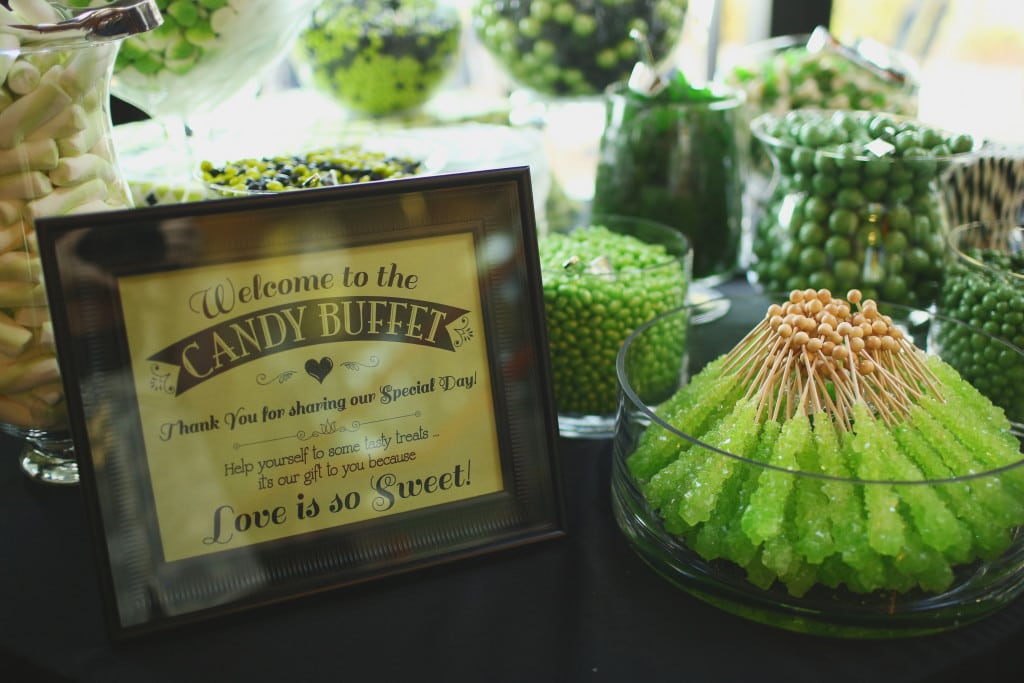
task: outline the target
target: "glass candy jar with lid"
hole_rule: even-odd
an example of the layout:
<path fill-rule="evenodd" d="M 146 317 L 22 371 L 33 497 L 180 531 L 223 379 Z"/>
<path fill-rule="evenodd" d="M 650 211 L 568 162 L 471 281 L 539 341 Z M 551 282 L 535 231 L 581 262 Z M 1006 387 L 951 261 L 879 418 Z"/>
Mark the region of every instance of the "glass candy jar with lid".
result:
<path fill-rule="evenodd" d="M 753 121 L 752 131 L 772 159 L 774 174 L 768 208 L 753 230 L 750 278 L 768 291 L 785 291 L 810 287 L 837 290 L 860 288 L 868 297 L 905 305 L 927 305 L 934 301 L 940 282 L 948 223 L 942 192 L 942 180 L 952 165 L 970 158 L 975 143 L 970 136 L 947 133 L 907 118 L 880 113 L 809 109 L 792 111 L 782 116 L 764 113 Z"/>
<path fill-rule="evenodd" d="M 115 156 L 109 107 L 109 83 L 117 52 L 124 38 L 158 26 L 162 18 L 154 0 L 123 1 L 96 11 L 78 11 L 41 0 L 11 0 L 0 8 L 0 261 L 0 430 L 26 440 L 21 459 L 22 469 L 32 478 L 53 483 L 76 483 L 78 479 L 39 256 L 33 220 L 42 217 L 129 208 L 132 201 Z"/>

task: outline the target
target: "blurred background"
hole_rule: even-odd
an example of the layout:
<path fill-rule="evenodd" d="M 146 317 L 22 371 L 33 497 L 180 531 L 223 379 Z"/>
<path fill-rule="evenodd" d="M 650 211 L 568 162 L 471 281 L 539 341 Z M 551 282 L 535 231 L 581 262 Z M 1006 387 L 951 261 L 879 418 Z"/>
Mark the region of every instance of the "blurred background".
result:
<path fill-rule="evenodd" d="M 810 32 L 816 25 L 825 25 L 844 43 L 866 36 L 903 51 L 917 59 L 921 68 L 920 117 L 936 125 L 962 130 L 1007 144 L 1024 144 L 1024 46 L 1024 4 L 1018 0 L 691 0 L 682 37 L 675 56 L 693 78 L 712 75 L 716 65 L 744 46 L 774 36 Z M 459 64 L 428 108 L 445 119 L 499 110 L 507 105 L 507 95 L 514 88 L 474 36 L 469 17 L 472 0 L 448 0 L 463 16 L 463 38 Z M 262 84 L 261 95 L 295 86 L 293 67 L 287 62 L 280 65 Z M 115 124 L 146 117 L 133 106 L 116 100 L 114 108 Z"/>

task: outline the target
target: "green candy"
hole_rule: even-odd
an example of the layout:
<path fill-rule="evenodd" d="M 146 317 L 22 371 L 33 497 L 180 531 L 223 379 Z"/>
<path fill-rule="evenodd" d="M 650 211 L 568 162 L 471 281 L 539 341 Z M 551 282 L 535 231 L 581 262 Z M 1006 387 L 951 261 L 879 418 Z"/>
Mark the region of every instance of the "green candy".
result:
<path fill-rule="evenodd" d="M 913 116 L 917 109 L 916 85 L 912 83 L 897 83 L 881 79 L 858 63 L 834 51 L 810 51 L 802 44 L 780 46 L 774 51 L 763 56 L 759 55 L 726 71 L 723 80 L 743 88 L 752 107 L 764 111 L 787 111 L 791 109 L 814 107 L 824 108 L 885 111 Z"/>
<path fill-rule="evenodd" d="M 735 461 L 708 450 L 700 450 L 706 457 L 694 474 L 680 502 L 680 516 L 691 526 L 707 520 L 718 503 L 718 496 L 725 484 L 741 465 Z M 743 453 L 752 448 L 758 437 L 758 427 L 756 419 L 757 407 L 756 401 L 747 399 L 735 407 L 733 411 L 710 432 L 702 436 L 702 441 L 716 448 Z"/>
<path fill-rule="evenodd" d="M 777 181 L 753 233 L 751 272 L 767 291 L 828 287 L 840 289 L 861 288 L 865 296 L 903 305 L 929 305 L 934 301 L 941 283 L 947 225 L 940 179 L 954 161 L 948 154 L 952 141 L 959 138 L 907 119 L 896 124 L 885 114 L 799 109 L 780 116 L 765 115 L 754 122 L 755 134 L 774 161 Z M 932 147 L 908 146 L 908 141 L 941 141 Z M 808 171 L 806 159 L 813 159 L 814 172 Z"/>
<path fill-rule="evenodd" d="M 663 244 L 647 242 L 630 234 L 616 232 L 603 225 L 594 225 L 567 233 L 550 233 L 539 240 L 545 308 L 555 399 L 560 415 L 612 415 L 617 407 L 618 384 L 615 372 L 615 359 L 620 347 L 634 330 L 659 315 L 684 304 L 689 278 L 683 255 L 670 252 Z M 631 385 L 644 400 L 671 395 L 678 383 L 686 334 L 685 316 L 675 316 L 659 325 L 633 348 L 633 359 L 639 369 L 632 377 Z"/>
<path fill-rule="evenodd" d="M 936 302 L 937 312 L 970 325 L 974 330 L 960 325 L 938 322 L 936 340 L 943 351 L 943 356 L 963 377 L 1004 410 L 1011 420 L 1024 424 L 1024 357 L 996 341 L 992 336 L 1024 349 L 1024 254 L 994 247 L 964 249 L 965 258 L 952 256 L 946 260 L 942 275 L 943 285 Z M 1021 228 L 1016 228 L 1004 238 L 1008 242 L 1011 234 L 1021 235 Z M 981 235 L 995 240 L 998 236 L 993 232 Z"/>
<path fill-rule="evenodd" d="M 312 151 L 302 155 L 238 159 L 219 166 L 208 160 L 201 162 L 200 169 L 203 181 L 219 194 L 229 196 L 250 193 L 278 192 L 399 178 L 418 174 L 423 168 L 422 160 L 396 156 L 353 145 Z"/>
<path fill-rule="evenodd" d="M 794 483 L 792 471 L 797 469 L 797 454 L 806 447 L 806 442 L 811 436 L 807 416 L 797 416 L 783 424 L 779 435 L 772 449 L 769 464 L 784 470 L 764 469 L 761 473 L 757 490 L 752 494 L 750 502 L 743 516 L 743 529 L 753 543 L 762 543 L 779 535 L 782 531 L 789 499 Z"/>
<path fill-rule="evenodd" d="M 690 0 L 534 0 L 528 3 L 517 0 L 476 0 L 472 7 L 472 24 L 476 35 L 499 64 L 521 85 L 547 95 L 600 95 L 610 84 L 627 79 L 641 55 L 630 34 L 634 28 L 645 34 L 655 58 L 661 60 L 668 56 L 681 33 Z"/>
<path fill-rule="evenodd" d="M 300 75 L 343 105 L 357 112 L 377 116 L 405 113 L 422 106 L 435 94 L 453 65 L 459 49 L 461 34 L 461 19 L 454 8 L 442 5 L 438 0 L 328 0 L 315 12 L 313 23 L 300 34 L 294 53 L 295 60 L 302 68 Z"/>
<path fill-rule="evenodd" d="M 825 482 L 816 478 L 802 476 L 797 478 L 795 495 L 794 516 L 794 524 L 797 534 L 795 545 L 797 552 L 811 564 L 819 565 L 834 552 L 834 543 L 829 516 L 820 513 L 828 508 L 829 500 L 825 488 Z M 812 433 L 812 437 L 806 440 L 802 449 L 797 455 L 799 469 L 803 472 L 821 472 L 821 465 L 817 448 L 818 440 Z M 831 422 L 823 413 L 813 417 L 814 431 L 817 431 L 819 421 Z"/>
<path fill-rule="evenodd" d="M 937 493 L 958 518 L 963 521 L 968 530 L 968 537 L 973 547 L 964 556 L 958 556 L 952 550 L 945 552 L 951 561 L 964 562 L 970 557 L 970 552 L 975 552 L 983 556 L 989 556 L 1002 548 L 1005 542 L 1005 527 L 1003 522 L 996 518 L 983 507 L 975 504 L 970 482 L 951 482 L 936 486 Z M 903 452 L 913 459 L 925 477 L 932 479 L 947 479 L 953 476 L 952 472 L 919 431 L 911 429 L 905 425 L 897 425 L 893 432 Z"/>
<path fill-rule="evenodd" d="M 688 391 L 676 393 L 657 408 L 656 413 L 664 420 L 682 433 L 693 434 L 703 434 L 712 422 L 721 420 L 723 407 L 733 404 L 736 400 L 730 400 L 737 392 L 738 387 L 730 383 L 717 381 L 724 359 L 720 358 L 711 363 L 700 373 L 690 381 Z M 645 482 L 659 470 L 691 448 L 693 442 L 678 439 L 675 435 L 656 424 L 643 433 L 635 454 L 627 463 L 632 476 L 638 481 Z"/>

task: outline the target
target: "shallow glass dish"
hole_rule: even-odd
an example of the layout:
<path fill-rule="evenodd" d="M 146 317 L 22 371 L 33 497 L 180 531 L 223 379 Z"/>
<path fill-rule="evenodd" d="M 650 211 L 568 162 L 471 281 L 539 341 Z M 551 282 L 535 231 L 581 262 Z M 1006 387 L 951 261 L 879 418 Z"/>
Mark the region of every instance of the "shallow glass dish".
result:
<path fill-rule="evenodd" d="M 647 395 L 632 382 L 648 360 L 635 352 L 663 327 L 687 323 L 687 358 L 678 386 L 697 381 L 699 370 L 738 344 L 778 299 L 761 294 L 731 299 L 727 315 L 699 324 L 699 308 L 687 307 L 665 314 L 640 327 L 624 344 L 617 359 L 620 399 L 611 476 L 611 497 L 617 523 L 638 554 L 662 577 L 700 599 L 741 617 L 793 631 L 848 638 L 892 638 L 944 631 L 977 621 L 1003 608 L 1024 590 L 1024 457 L 1020 453 L 1021 426 L 1016 424 L 1000 434 L 1009 463 L 995 469 L 984 466 L 985 449 L 972 451 L 977 460 L 950 467 L 941 478 L 922 464 L 920 476 L 909 476 L 904 460 L 877 446 L 864 452 L 891 456 L 877 459 L 874 477 L 863 476 L 864 469 L 851 469 L 848 477 L 832 474 L 838 461 L 851 468 L 861 468 L 870 454 L 856 464 L 844 459 L 852 451 L 816 441 L 817 468 L 803 460 L 786 462 L 734 454 L 743 436 L 725 431 L 713 446 L 709 431 L 699 428 L 700 438 L 675 428 L 661 414 L 673 391 Z M 931 323 L 928 313 L 903 308 L 901 328 L 922 349 Z M 656 476 L 673 476 L 678 483 L 671 496 L 650 485 Z M 922 426 L 900 432 L 900 444 L 931 437 Z M 1022 350 L 1006 345 L 1007 352 L 1024 356 Z M 902 476 L 890 476 L 899 460 Z"/>
<path fill-rule="evenodd" d="M 337 135 L 325 134 L 320 144 L 298 148 L 299 152 L 279 152 L 280 148 L 265 148 L 266 152 L 254 153 L 251 140 L 233 150 L 237 153 L 226 162 L 202 161 L 194 175 L 195 180 L 204 185 L 210 198 L 248 196 L 327 187 L 362 182 L 390 180 L 441 172 L 445 165 L 445 152 L 439 146 L 413 133 L 368 132 Z"/>

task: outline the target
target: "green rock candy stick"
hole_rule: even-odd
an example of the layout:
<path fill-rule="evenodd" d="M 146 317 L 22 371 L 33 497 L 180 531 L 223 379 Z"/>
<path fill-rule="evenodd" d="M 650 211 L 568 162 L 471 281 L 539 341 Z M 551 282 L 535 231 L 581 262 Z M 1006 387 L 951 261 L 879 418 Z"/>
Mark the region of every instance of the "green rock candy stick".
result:
<path fill-rule="evenodd" d="M 978 392 L 973 386 L 962 378 L 953 367 L 936 357 L 929 357 L 926 362 L 927 366 L 936 376 L 943 385 L 945 397 L 947 401 L 960 399 L 963 407 L 967 407 L 977 419 L 973 421 L 974 425 L 980 423 L 988 426 L 988 433 L 999 438 L 1003 444 L 1003 450 L 1006 454 L 1008 464 L 1021 457 L 1019 451 L 1020 444 L 1016 437 L 1010 430 L 1010 426 L 1004 411 Z"/>
<path fill-rule="evenodd" d="M 899 554 L 905 545 L 904 522 L 900 514 L 900 499 L 891 485 L 879 484 L 864 485 L 864 499 L 868 517 L 868 541 L 872 548 L 883 555 L 894 556 Z M 873 415 L 862 399 L 853 405 L 854 425 L 854 437 L 852 441 L 852 449 L 855 456 L 854 468 L 857 475 L 865 479 L 886 478 L 879 476 L 884 469 L 882 447 L 884 427 Z"/>
<path fill-rule="evenodd" d="M 671 461 L 645 482 L 641 482 L 643 493 L 653 508 L 660 510 L 666 525 L 676 529 L 688 529 L 696 522 L 687 521 L 682 515 L 680 506 L 685 496 L 694 489 L 695 471 L 709 462 L 719 463 L 726 458 L 717 453 L 703 448 L 693 448 L 691 442 L 679 439 L 668 431 L 656 425 L 651 425 L 641 438 L 656 440 L 656 448 L 650 449 Z M 718 420 L 710 428 L 709 433 L 721 432 L 720 423 L 730 423 L 735 412 L 720 412 L 717 416 Z M 668 452 L 674 447 L 674 454 Z"/>
<path fill-rule="evenodd" d="M 660 406 L 656 412 L 667 422 L 685 434 L 699 434 L 706 430 L 711 422 L 722 419 L 724 410 L 733 402 L 727 402 L 726 397 L 737 390 L 736 383 L 729 380 L 718 381 L 724 358 L 719 358 L 708 365 L 691 380 L 689 384 Z M 645 431 L 635 452 L 629 457 L 627 464 L 633 477 L 640 482 L 647 481 L 659 470 L 671 462 L 692 445 L 690 441 L 678 438 L 666 430 L 653 427 Z"/>
<path fill-rule="evenodd" d="M 794 478 L 791 471 L 781 471 L 773 469 L 764 469 L 760 476 L 758 489 L 752 494 L 750 504 L 744 514 L 743 527 L 749 538 L 755 543 L 762 543 L 782 532 L 782 522 L 785 517 L 789 497 L 792 491 Z M 811 438 L 809 421 L 806 415 L 798 415 L 783 424 L 779 436 L 772 453 L 770 464 L 788 470 L 795 470 L 797 466 L 796 454 L 805 447 L 805 441 Z"/>
<path fill-rule="evenodd" d="M 907 585 L 906 590 L 916 585 L 927 591 L 941 592 L 947 589 L 953 581 L 953 573 L 948 561 L 941 553 L 925 544 L 913 526 L 908 525 L 905 532 L 905 546 L 900 554 L 891 559 L 893 569 L 904 577 Z M 898 486 L 898 490 L 907 488 Z"/>
<path fill-rule="evenodd" d="M 821 471 L 837 478 L 822 482 L 822 493 L 828 497 L 828 504 L 825 510 L 830 520 L 834 545 L 840 553 L 839 561 L 832 564 L 843 582 L 848 582 L 851 574 L 862 577 L 863 583 L 873 587 L 881 585 L 884 577 L 884 567 L 878 555 L 867 543 L 866 527 L 867 523 L 861 499 L 855 484 L 841 480 L 850 477 L 848 465 L 852 460 L 852 451 L 848 439 L 841 439 L 831 419 L 826 419 L 823 413 L 813 415 L 813 432 Z"/>
<path fill-rule="evenodd" d="M 952 560 L 962 562 L 979 554 L 985 556 L 1000 552 L 1005 545 L 1005 524 L 998 519 L 974 500 L 970 482 L 951 482 L 936 486 L 938 492 L 953 512 L 968 527 L 971 546 L 963 557 L 953 557 L 953 547 L 945 555 Z M 919 431 L 904 423 L 894 427 L 893 433 L 903 451 L 917 463 L 925 477 L 936 480 L 953 478 L 953 473 Z"/>
<path fill-rule="evenodd" d="M 699 454 L 705 456 L 702 462 L 696 467 L 692 478 L 680 501 L 679 514 L 690 526 L 708 520 L 718 501 L 718 496 L 724 484 L 741 466 L 737 461 L 710 450 L 701 449 Z M 735 409 L 711 431 L 701 437 L 701 441 L 722 450 L 746 453 L 752 449 L 757 440 L 759 429 L 756 421 L 757 401 L 747 398 L 736 405 Z M 691 448 L 691 456 L 699 455 Z"/>
<path fill-rule="evenodd" d="M 740 503 L 732 511 L 732 518 L 727 528 L 725 542 L 729 557 L 739 565 L 745 566 L 751 562 L 757 552 L 757 545 L 750 540 L 743 528 L 743 515 L 750 503 L 750 498 L 757 489 L 761 472 L 761 468 L 751 465 L 745 465 L 745 478 L 740 497 Z M 754 451 L 753 459 L 759 462 L 768 462 L 782 427 L 777 421 L 768 421 L 762 424 L 760 437 Z"/>
<path fill-rule="evenodd" d="M 735 511 L 743 506 L 745 501 L 744 494 L 745 485 L 749 480 L 749 466 L 737 461 L 732 464 L 735 472 L 726 478 L 717 497 L 717 503 L 711 509 L 707 520 L 698 524 L 693 537 L 693 547 L 706 561 L 722 557 L 733 561 L 742 566 L 744 565 L 732 555 L 728 542 L 730 525 L 735 517 Z M 747 559 L 753 554 L 753 546 L 747 542 L 751 552 Z"/>
<path fill-rule="evenodd" d="M 1021 461 L 1020 444 L 1010 429 L 1010 424 L 1001 410 L 968 383 L 961 381 L 943 384 L 949 389 L 944 392 L 945 403 L 929 398 L 920 402 L 921 407 L 938 420 L 990 470 Z M 1024 467 L 1018 467 L 1004 473 L 1003 478 L 1024 497 Z M 955 371 L 947 364 L 933 361 L 928 364 L 938 376 L 947 376 Z"/>
<path fill-rule="evenodd" d="M 795 524 L 798 535 L 796 542 L 796 549 L 810 564 L 819 564 L 834 551 L 834 545 L 828 512 L 828 498 L 824 488 L 825 482 L 817 478 L 800 476 L 796 479 Z M 817 413 L 812 418 L 812 438 L 807 440 L 805 447 L 798 455 L 798 465 L 802 472 L 822 472 L 817 446 L 817 440 L 813 434 L 818 428 L 818 420 L 831 423 L 831 419 L 823 413 Z"/>
<path fill-rule="evenodd" d="M 899 510 L 903 515 L 908 528 L 914 528 L 926 545 L 941 552 L 950 551 L 953 556 L 964 556 L 971 543 L 968 531 L 948 508 L 932 486 L 907 484 L 894 489 L 900 501 Z M 920 481 L 925 479 L 921 469 L 909 459 L 890 430 L 879 421 L 859 417 L 855 428 L 866 440 L 870 439 L 870 455 L 863 458 L 860 473 L 863 478 L 897 481 Z M 877 485 L 867 484 L 869 488 Z"/>
<path fill-rule="evenodd" d="M 772 503 L 784 505 L 780 518 L 778 532 L 765 539 L 761 558 L 764 565 L 777 573 L 779 579 L 792 595 L 801 596 L 816 580 L 817 568 L 802 557 L 797 547 L 803 532 L 798 527 L 798 506 L 803 477 L 795 475 L 787 475 L 791 482 L 791 490 L 785 501 L 776 500 Z M 799 413 L 783 424 L 773 455 L 772 463 L 794 470 L 800 469 L 800 460 L 806 460 L 814 449 L 814 445 L 809 416 Z"/>
<path fill-rule="evenodd" d="M 986 468 L 945 429 L 920 406 L 913 406 L 911 410 L 911 422 L 951 469 L 961 475 L 986 472 Z M 969 481 L 975 504 L 989 511 L 1000 523 L 1004 529 L 1004 536 L 1003 550 L 1009 542 L 1009 529 L 1021 523 L 1023 503 L 1011 492 L 1006 490 L 999 477 L 986 476 Z M 959 516 L 971 516 L 971 510 L 962 510 Z"/>

